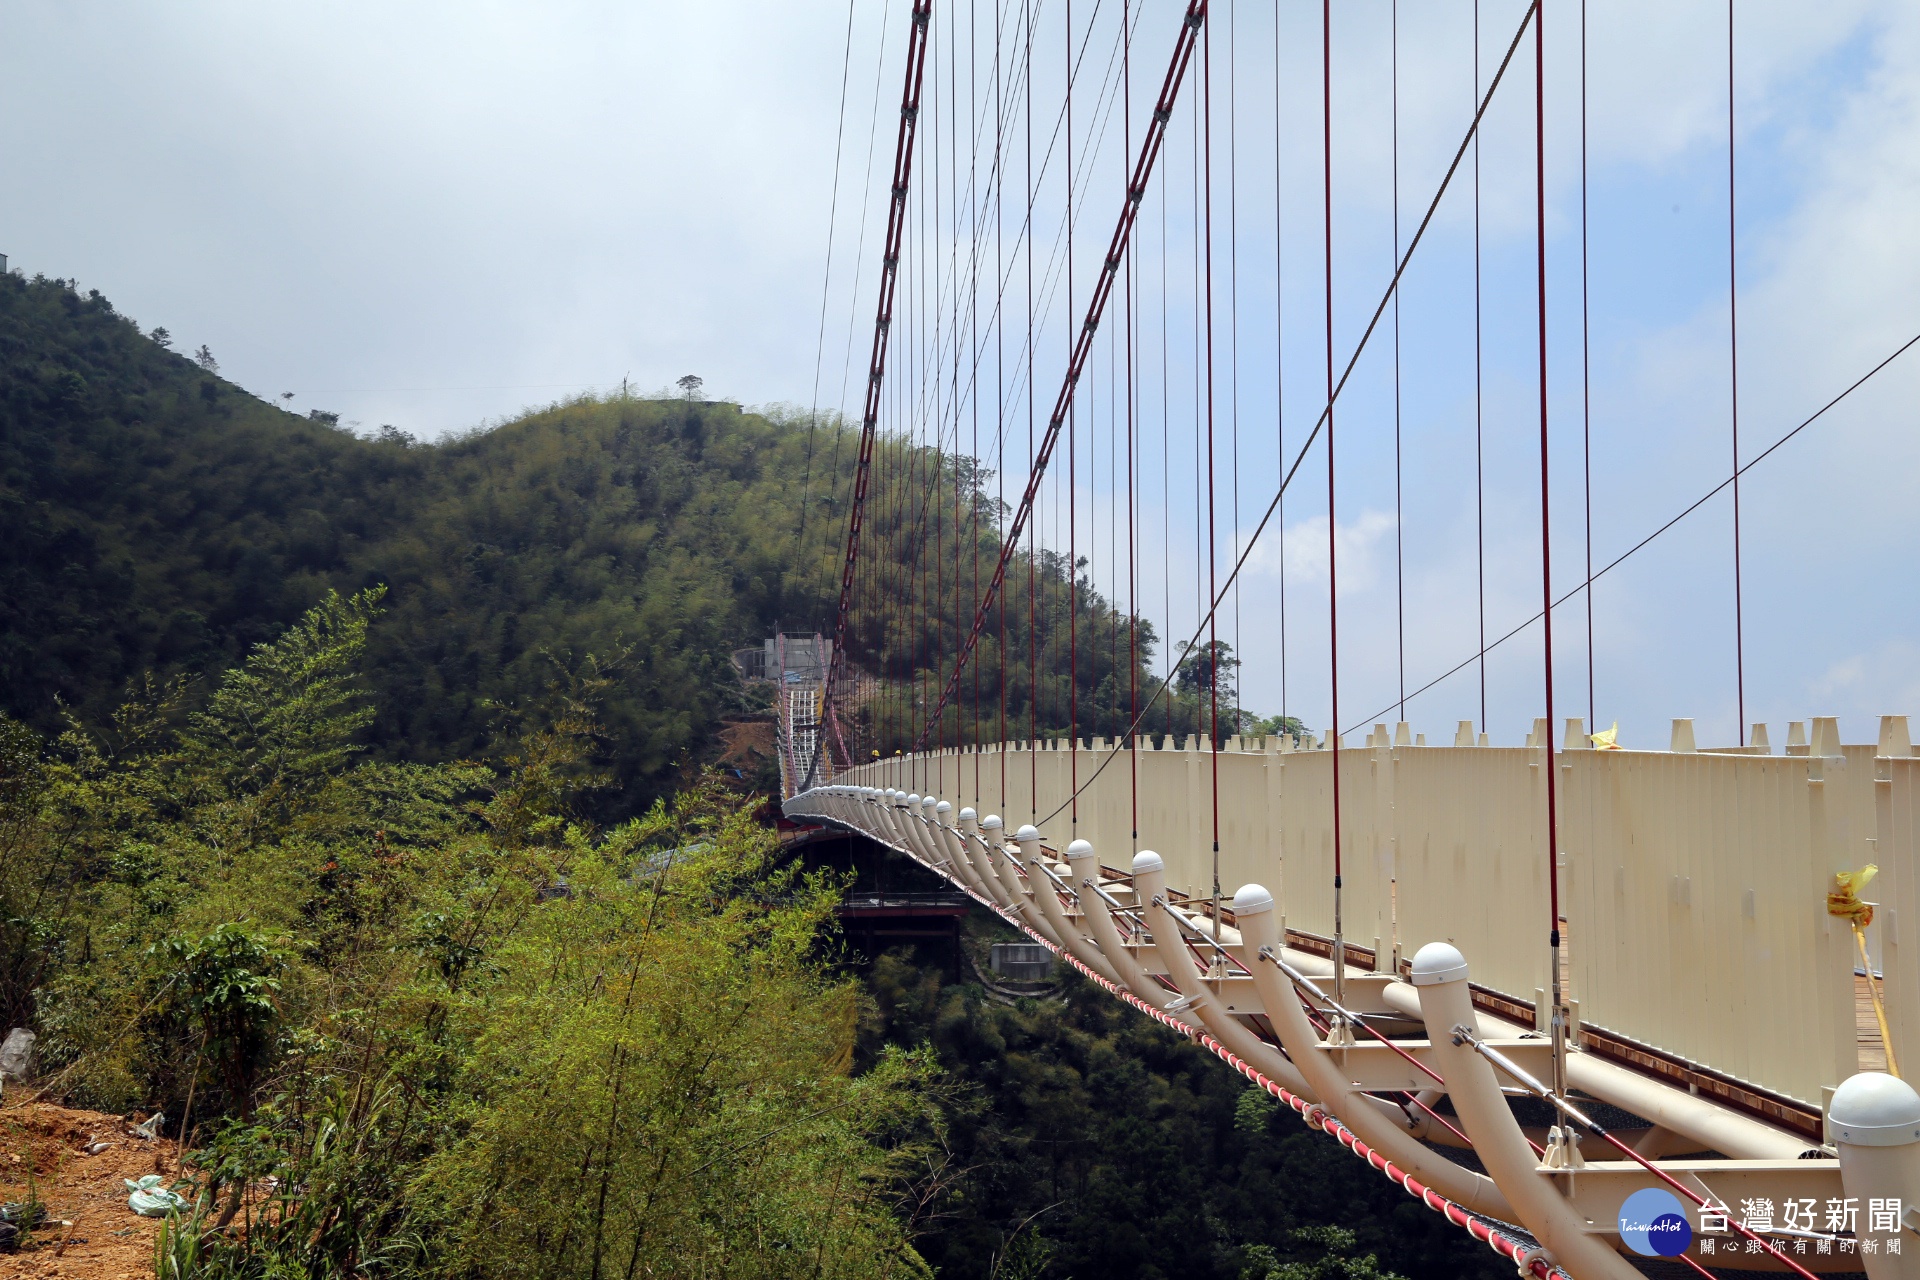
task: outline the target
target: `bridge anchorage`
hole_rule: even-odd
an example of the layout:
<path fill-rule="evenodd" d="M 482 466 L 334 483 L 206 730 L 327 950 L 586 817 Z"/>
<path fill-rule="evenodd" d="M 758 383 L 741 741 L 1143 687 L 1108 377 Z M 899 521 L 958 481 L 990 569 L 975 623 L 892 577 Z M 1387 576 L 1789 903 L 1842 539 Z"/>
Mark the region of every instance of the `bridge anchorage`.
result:
<path fill-rule="evenodd" d="M 1203 1045 L 1421 1200 L 1538 1277 L 1635 1277 L 1634 1258 L 1665 1255 L 1710 1268 L 1920 1277 L 1920 1093 L 1862 1059 L 1920 1061 L 1920 984 L 1896 922 L 1920 918 L 1920 770 L 1903 717 L 1886 717 L 1879 744 L 1843 745 L 1827 719 L 1793 755 L 1691 749 L 1685 721 L 1674 751 L 1592 750 L 1576 720 L 1553 752 L 1541 723 L 1525 748 L 1480 747 L 1464 724 L 1456 746 L 1412 746 L 1406 725 L 1342 753 L 1345 926 L 1374 945 L 1347 945 L 1338 969 L 1330 900 L 1332 751 L 1266 740 L 1072 744 L 1089 758 L 1133 757 L 1079 792 L 1078 836 L 1062 844 L 963 800 L 979 778 L 998 812 L 1048 814 L 1071 795 L 1068 743 L 1041 742 L 922 753 L 857 767 L 785 801 L 790 820 L 863 834 L 940 875 L 1121 1000 Z M 1528 852 L 1541 846 L 1546 768 L 1560 771 L 1565 999 L 1558 1038 L 1547 996 L 1549 949 L 1534 929 L 1547 889 Z M 1870 833 L 1881 865 L 1879 921 L 1858 943 L 1836 875 Z M 1856 965 L 1865 944 L 1883 977 L 1888 1043 L 1863 1045 L 1856 1034 Z M 1215 906 L 1203 776 L 1220 766 L 1221 872 L 1244 884 Z"/>

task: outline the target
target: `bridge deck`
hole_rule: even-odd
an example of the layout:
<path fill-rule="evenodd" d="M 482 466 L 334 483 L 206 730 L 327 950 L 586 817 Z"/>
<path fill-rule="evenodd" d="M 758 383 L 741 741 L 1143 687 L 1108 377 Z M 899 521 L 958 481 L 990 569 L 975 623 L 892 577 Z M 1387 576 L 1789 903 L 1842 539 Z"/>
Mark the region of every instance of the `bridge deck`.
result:
<path fill-rule="evenodd" d="M 1855 981 L 1856 1037 L 1860 1071 L 1886 1071 L 1887 1057 L 1867 981 L 1864 975 L 1857 975 Z"/>

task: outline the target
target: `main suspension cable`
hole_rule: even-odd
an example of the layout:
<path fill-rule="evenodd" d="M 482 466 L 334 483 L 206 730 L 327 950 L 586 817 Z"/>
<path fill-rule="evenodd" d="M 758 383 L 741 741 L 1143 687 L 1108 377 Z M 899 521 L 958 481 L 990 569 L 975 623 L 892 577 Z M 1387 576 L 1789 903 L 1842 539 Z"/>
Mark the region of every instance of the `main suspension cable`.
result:
<path fill-rule="evenodd" d="M 1088 303 L 1087 315 L 1073 341 L 1073 352 L 1058 398 L 1036 452 L 1025 493 L 1013 519 L 995 569 L 953 673 L 928 719 L 935 722 L 950 700 L 959 674 L 973 650 L 1004 580 L 1007 565 L 1024 532 L 1049 461 L 1063 426 L 1120 264 L 1120 256 L 1130 238 L 1140 202 L 1163 141 L 1165 127 L 1206 16 L 1207 0 L 1189 0 L 1168 72 L 1128 188 L 1127 198 Z"/>
<path fill-rule="evenodd" d="M 865 506 L 885 372 L 899 257 L 905 225 L 906 198 L 910 182 L 932 6 L 932 0 L 914 0 L 890 199 L 889 217 L 867 390 L 846 543 L 841 589 L 836 614 L 834 642 L 822 703 L 829 708 L 845 662 L 845 646 L 865 513 Z M 817 756 L 809 771 L 808 786 L 817 772 Z"/>
<path fill-rule="evenodd" d="M 1697 511 L 1818 420 L 1913 347 L 1920 344 L 1920 333 L 1916 333 L 1865 373 L 1750 461 L 1591 575 L 1552 603 L 1558 608 L 1656 540 L 1687 517 Z M 1408 698 L 1415 698 L 1439 685 L 1541 620 L 1541 613 L 1536 613 L 1459 663 L 1410 693 Z M 1357 721 L 1355 727 L 1375 719 L 1390 707 Z"/>
<path fill-rule="evenodd" d="M 1468 150 L 1537 10 L 1539 0 L 1532 0 L 1525 11 L 1497 70 L 1477 108 L 1476 113 L 1437 188 L 1397 267 L 1335 384 L 1328 401 L 1303 442 L 1221 589 L 1228 590 L 1245 566 L 1326 421 L 1335 402 L 1342 393 L 1375 332 L 1414 254 L 1418 251 L 1444 197 Z M 1209 622 L 1204 616 L 1183 648 L 1181 662 L 1196 647 Z M 1112 757 L 1108 756 L 1083 785 L 1091 785 Z M 1139 714 L 1144 718 L 1158 699 L 1158 693 Z M 1218 609 L 1220 599 L 1217 595 L 1207 613 Z M 1164 685 L 1159 693 L 1169 692 Z M 1048 820 L 1062 810 L 1056 809 Z"/>

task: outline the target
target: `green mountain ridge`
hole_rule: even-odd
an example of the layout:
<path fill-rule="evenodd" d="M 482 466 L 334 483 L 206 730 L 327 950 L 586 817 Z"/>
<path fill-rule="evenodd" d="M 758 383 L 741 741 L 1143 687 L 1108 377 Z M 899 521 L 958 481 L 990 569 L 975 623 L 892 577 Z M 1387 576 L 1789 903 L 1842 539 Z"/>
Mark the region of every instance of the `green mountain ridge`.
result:
<path fill-rule="evenodd" d="M 370 440 L 264 402 L 154 341 L 95 291 L 83 296 L 65 282 L 0 275 L 0 711 L 51 730 L 64 709 L 96 721 L 118 702 L 124 683 L 144 672 L 201 674 L 223 670 L 291 624 L 327 590 L 388 585 L 388 615 L 373 632 L 368 667 L 382 713 L 371 730 L 376 748 L 399 757 L 442 759 L 481 751 L 501 715 L 539 700 L 560 669 L 596 658 L 615 667 L 618 687 L 603 709 L 610 756 L 634 808 L 662 790 L 678 759 L 700 748 L 720 714 L 745 707 L 726 655 L 784 618 L 823 619 L 829 607 L 806 587 L 830 575 L 795 572 L 792 549 L 808 432 L 792 419 L 720 404 L 623 398 L 560 403 L 506 425 L 426 446 L 394 431 Z M 811 549 L 825 555 L 836 538 L 808 536 Z M 812 442 L 830 458 L 832 424 Z"/>
<path fill-rule="evenodd" d="M 98 724 L 142 673 L 210 677 L 284 630 L 327 592 L 387 586 L 386 613 L 370 633 L 366 669 L 380 711 L 368 739 L 381 755 L 427 762 L 480 755 L 507 721 L 590 664 L 614 678 L 600 712 L 613 788 L 608 814 L 634 813 L 671 788 L 685 764 L 715 758 L 721 717 L 754 709 L 728 658 L 781 624 L 828 628 L 834 615 L 856 433 L 839 419 L 694 400 L 580 397 L 429 445 L 392 430 L 362 439 L 321 414 L 302 417 L 263 401 L 146 334 L 96 290 L 81 294 L 71 282 L 0 273 L 0 710 L 49 733 L 69 714 Z M 991 472 L 898 436 L 882 435 L 875 458 L 850 656 L 879 679 L 880 697 L 852 715 L 864 747 L 888 750 L 911 743 L 972 611 L 968 561 L 991 567 L 1000 547 Z M 1063 556 L 1043 550 L 1036 561 L 1039 679 L 1030 679 L 1026 601 L 992 622 L 975 658 L 983 707 L 998 708 L 1004 626 L 1009 733 L 1066 733 L 1075 672 L 1080 733 L 1118 735 L 1127 727 L 1129 684 L 1150 695 L 1155 631 L 1142 619 L 1137 628 L 1139 679 L 1127 679 L 1126 621 Z M 992 736 L 998 719 L 954 711 L 940 731 Z M 1168 731 L 1195 732 L 1200 700 L 1190 688 L 1170 726 Z M 1065 661 L 1068 609 L 1079 609 L 1080 661 Z M 1029 572 L 1021 552 L 1009 581 Z"/>

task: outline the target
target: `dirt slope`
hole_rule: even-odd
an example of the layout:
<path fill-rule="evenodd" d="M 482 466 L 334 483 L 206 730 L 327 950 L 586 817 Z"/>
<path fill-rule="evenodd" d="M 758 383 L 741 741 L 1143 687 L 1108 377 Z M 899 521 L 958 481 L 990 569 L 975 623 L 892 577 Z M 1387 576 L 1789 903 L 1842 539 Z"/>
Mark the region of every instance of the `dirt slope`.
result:
<path fill-rule="evenodd" d="M 0 1280 L 16 1277 L 61 1277 L 71 1280 L 144 1280 L 152 1275 L 153 1240 L 161 1223 L 135 1214 L 128 1208 L 124 1180 L 158 1172 L 170 1178 L 179 1174 L 178 1155 L 173 1141 L 147 1141 L 133 1135 L 127 1118 L 39 1103 L 0 1108 L 0 1202 L 22 1202 L 35 1193 L 48 1211 L 48 1220 L 26 1240 L 19 1253 L 0 1254 Z M 96 1141 L 117 1144 L 89 1157 L 85 1148 Z"/>

